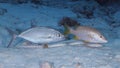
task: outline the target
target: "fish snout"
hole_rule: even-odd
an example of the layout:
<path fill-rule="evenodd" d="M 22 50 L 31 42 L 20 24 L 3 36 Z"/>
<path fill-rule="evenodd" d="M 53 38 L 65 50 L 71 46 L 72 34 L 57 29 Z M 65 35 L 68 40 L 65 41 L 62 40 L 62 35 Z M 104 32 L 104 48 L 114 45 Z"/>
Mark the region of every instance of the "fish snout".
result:
<path fill-rule="evenodd" d="M 65 40 L 65 36 L 63 34 L 61 38 L 61 39 Z"/>
<path fill-rule="evenodd" d="M 103 39 L 102 38 L 101 43 L 107 43 L 108 42 L 107 39 Z"/>
<path fill-rule="evenodd" d="M 108 41 L 105 37 L 101 35 L 100 37 L 101 39 L 101 43 L 107 43 Z"/>
<path fill-rule="evenodd" d="M 58 39 L 63 40 L 65 40 L 65 36 L 61 34 L 58 38 Z"/>
<path fill-rule="evenodd" d="M 105 39 L 104 42 L 105 43 L 109 42 Z"/>

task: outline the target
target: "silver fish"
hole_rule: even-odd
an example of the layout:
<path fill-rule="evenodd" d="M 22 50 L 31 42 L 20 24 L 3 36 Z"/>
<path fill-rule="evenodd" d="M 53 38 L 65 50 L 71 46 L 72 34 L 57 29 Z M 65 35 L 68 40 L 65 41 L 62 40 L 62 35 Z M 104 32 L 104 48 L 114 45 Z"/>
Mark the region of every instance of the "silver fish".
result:
<path fill-rule="evenodd" d="M 76 36 L 74 37 L 78 40 L 80 40 L 91 43 L 107 43 L 108 42 L 105 38 L 99 31 L 94 28 L 86 26 L 79 26 L 75 29 L 71 29 L 73 28 L 68 27 L 70 33 Z"/>
<path fill-rule="evenodd" d="M 29 41 L 33 43 L 41 44 L 45 44 L 55 42 L 61 41 L 65 39 L 64 35 L 58 31 L 54 29 L 46 27 L 36 27 L 29 29 L 25 31 L 18 35 L 16 36 L 22 38 Z M 10 46 L 14 38 L 15 38 L 17 37 L 13 37 L 12 41 L 8 44 L 8 48 Z M 10 30 L 7 31 L 12 32 Z"/>

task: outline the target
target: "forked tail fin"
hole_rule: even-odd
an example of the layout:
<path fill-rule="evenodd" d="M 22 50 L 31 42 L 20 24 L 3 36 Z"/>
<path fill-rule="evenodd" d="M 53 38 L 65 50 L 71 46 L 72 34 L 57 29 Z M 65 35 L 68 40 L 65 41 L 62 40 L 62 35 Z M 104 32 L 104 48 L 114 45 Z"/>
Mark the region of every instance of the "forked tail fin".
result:
<path fill-rule="evenodd" d="M 69 26 L 65 25 L 64 26 L 65 30 L 64 31 L 64 35 L 70 34 Z"/>
<path fill-rule="evenodd" d="M 16 38 L 17 36 L 13 31 L 6 27 L 6 29 L 12 37 L 10 41 L 7 46 L 7 48 L 10 47 L 13 42 Z"/>
<path fill-rule="evenodd" d="M 75 30 L 72 28 L 66 25 L 64 25 L 65 31 L 64 30 L 64 35 L 73 34 L 74 34 Z"/>

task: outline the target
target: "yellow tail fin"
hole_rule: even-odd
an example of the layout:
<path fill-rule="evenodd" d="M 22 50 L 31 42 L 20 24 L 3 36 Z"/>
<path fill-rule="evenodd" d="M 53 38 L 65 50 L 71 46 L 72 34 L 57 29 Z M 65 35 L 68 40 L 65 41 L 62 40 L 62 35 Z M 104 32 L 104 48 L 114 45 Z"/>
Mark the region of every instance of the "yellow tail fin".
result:
<path fill-rule="evenodd" d="M 75 41 L 76 40 L 78 40 L 80 39 L 76 36 L 74 36 Z"/>
<path fill-rule="evenodd" d="M 65 30 L 64 31 L 64 35 L 70 34 L 70 31 L 68 26 L 66 25 L 64 25 Z"/>

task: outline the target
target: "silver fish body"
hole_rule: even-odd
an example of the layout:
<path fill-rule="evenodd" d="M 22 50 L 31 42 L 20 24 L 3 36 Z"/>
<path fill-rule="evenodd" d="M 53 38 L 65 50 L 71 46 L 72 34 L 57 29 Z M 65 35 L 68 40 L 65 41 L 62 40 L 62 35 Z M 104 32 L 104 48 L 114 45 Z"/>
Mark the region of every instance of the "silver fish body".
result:
<path fill-rule="evenodd" d="M 107 41 L 103 35 L 97 30 L 93 28 L 86 26 L 80 26 L 75 29 L 75 30 L 70 28 L 70 30 L 71 34 L 75 35 L 78 39 L 86 42 L 95 43 L 107 43 Z"/>
<path fill-rule="evenodd" d="M 29 29 L 23 32 L 19 35 L 17 36 L 19 37 L 34 43 L 40 43 L 40 44 L 44 43 L 48 43 L 61 41 L 65 39 L 64 35 L 62 34 L 58 31 L 54 29 L 46 27 L 36 27 Z"/>

